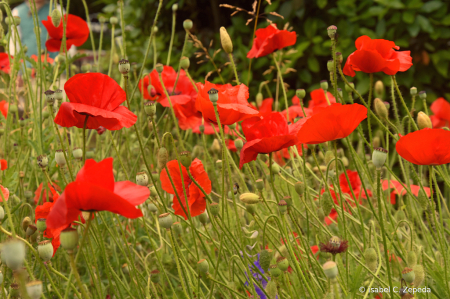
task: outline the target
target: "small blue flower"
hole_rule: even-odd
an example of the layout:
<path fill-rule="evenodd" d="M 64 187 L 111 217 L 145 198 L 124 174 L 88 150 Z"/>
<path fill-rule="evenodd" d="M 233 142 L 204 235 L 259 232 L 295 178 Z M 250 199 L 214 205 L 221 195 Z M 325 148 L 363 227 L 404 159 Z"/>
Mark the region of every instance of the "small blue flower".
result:
<path fill-rule="evenodd" d="M 269 280 L 270 280 L 270 277 L 267 277 L 268 280 L 259 273 L 265 274 L 263 273 L 265 273 L 260 264 L 260 256 L 258 252 L 257 257 L 257 259 L 253 264 L 251 267 L 249 264 L 249 269 L 252 274 L 253 278 L 258 281 L 263 288 L 265 289 Z M 263 291 L 259 288 L 257 284 L 254 284 L 255 289 L 260 299 L 267 299 L 267 298 Z M 255 267 L 259 269 L 260 273 L 256 271 Z M 246 285 L 248 286 L 250 282 L 246 281 Z"/>

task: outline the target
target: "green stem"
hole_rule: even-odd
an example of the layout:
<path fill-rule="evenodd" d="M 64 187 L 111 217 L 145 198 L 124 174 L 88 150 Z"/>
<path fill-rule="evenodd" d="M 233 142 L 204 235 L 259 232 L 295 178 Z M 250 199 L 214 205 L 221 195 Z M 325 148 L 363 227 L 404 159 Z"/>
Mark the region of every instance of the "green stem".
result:
<path fill-rule="evenodd" d="M 285 87 L 284 82 L 282 76 L 281 70 L 279 64 L 276 59 L 275 56 L 275 54 L 272 54 L 273 59 L 277 69 L 278 77 L 280 79 L 281 87 L 285 101 L 286 111 L 287 112 L 286 117 L 288 121 L 289 119 L 289 109 Z M 281 59 L 281 54 L 280 56 L 280 61 Z M 278 110 L 278 107 L 277 108 Z"/>
<path fill-rule="evenodd" d="M 86 157 L 86 128 L 89 116 L 90 115 L 86 115 L 84 122 L 83 129 L 83 163 L 85 163 Z"/>
<path fill-rule="evenodd" d="M 176 10 L 173 10 L 172 19 L 172 28 L 170 41 L 168 53 L 167 61 L 166 65 L 170 65 L 171 54 L 172 50 L 175 33 L 176 17 Z"/>

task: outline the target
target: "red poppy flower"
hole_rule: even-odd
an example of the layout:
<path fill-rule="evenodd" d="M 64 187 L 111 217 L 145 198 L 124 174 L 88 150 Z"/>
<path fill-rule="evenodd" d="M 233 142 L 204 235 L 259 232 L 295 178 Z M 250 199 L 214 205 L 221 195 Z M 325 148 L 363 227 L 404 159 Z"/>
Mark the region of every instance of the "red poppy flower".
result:
<path fill-rule="evenodd" d="M 325 107 L 329 106 L 327 100 L 326 96 L 325 98 L 325 93 L 323 89 L 319 88 L 319 89 L 312 90 L 310 94 L 311 95 L 311 99 L 308 104 L 308 109 L 313 109 L 319 107 Z M 337 103 L 336 102 L 336 100 L 334 96 L 329 92 L 326 93 L 326 94 L 330 103 L 331 104 Z"/>
<path fill-rule="evenodd" d="M 48 216 L 50 212 L 58 198 L 58 194 L 54 199 L 54 201 L 52 202 L 46 202 L 41 205 L 37 206 L 35 210 L 35 222 L 36 224 L 39 219 L 47 219 Z M 53 253 L 53 257 L 60 245 L 60 234 L 63 228 L 53 229 L 47 227 L 44 231 L 43 234 L 45 238 L 46 238 L 52 239 Z"/>
<path fill-rule="evenodd" d="M 432 122 L 433 128 L 441 128 L 450 125 L 450 103 L 445 100 L 445 99 L 441 97 L 434 101 L 431 106 L 431 111 L 435 114 L 430 116 L 430 118 Z"/>
<path fill-rule="evenodd" d="M 194 87 L 186 74 L 184 70 L 180 70 L 180 74 L 175 88 L 175 92 L 173 92 L 173 88 L 177 79 L 177 73 L 171 66 L 164 66 L 163 72 L 161 74 L 162 80 L 166 89 L 169 94 L 173 107 L 178 104 L 183 105 L 195 100 L 197 94 Z M 139 86 L 144 93 L 144 98 L 152 101 L 152 97 L 147 91 L 150 81 L 155 90 L 155 98 L 163 107 L 169 107 L 170 105 L 160 81 L 158 72 L 154 70 L 147 76 L 141 80 Z"/>
<path fill-rule="evenodd" d="M 440 165 L 450 163 L 450 132 L 443 129 L 430 129 L 426 128 L 406 135 L 402 137 L 397 141 L 396 148 L 397 152 L 401 157 L 410 162 L 417 165 Z"/>
<path fill-rule="evenodd" d="M 354 104 L 344 105 L 338 103 L 322 108 L 315 108 L 312 116 L 308 118 L 299 130 L 298 135 L 299 142 L 306 144 L 317 144 L 347 137 L 349 135 L 354 131 L 361 121 L 367 118 L 367 108 L 359 104 Z"/>
<path fill-rule="evenodd" d="M 10 74 L 10 63 L 9 58 L 7 53 L 0 53 L 0 71 L 1 71 L 7 74 Z M 12 59 L 13 59 L 12 55 L 11 58 Z"/>
<path fill-rule="evenodd" d="M 41 55 L 41 62 L 47 61 L 48 63 L 52 64 L 54 61 L 55 60 L 48 56 L 50 55 L 48 53 L 45 57 L 45 55 Z M 38 62 L 38 58 L 37 55 L 32 54 L 30 58 L 37 62 Z"/>
<path fill-rule="evenodd" d="M 48 183 L 47 184 L 50 191 L 48 196 L 48 200 L 49 202 L 53 202 L 59 195 L 57 191 L 61 191 L 61 189 L 54 181 L 52 184 Z M 35 192 L 34 202 L 37 204 L 40 198 L 42 192 L 42 202 L 47 202 L 47 191 L 44 189 L 43 191 L 43 183 L 41 183 Z"/>
<path fill-rule="evenodd" d="M 141 204 L 149 197 L 150 193 L 147 187 L 137 185 L 129 181 L 115 182 L 113 172 L 113 158 L 107 158 L 98 163 L 92 159 L 88 159 L 83 167 L 78 173 L 75 181 L 67 185 L 64 191 L 54 205 L 47 219 L 47 226 L 54 229 L 62 227 L 66 227 L 79 217 L 82 211 L 109 211 L 123 216 L 129 218 L 137 218 L 142 216 L 142 212 L 135 207 Z"/>
<path fill-rule="evenodd" d="M 185 167 L 181 165 L 182 174 L 181 176 L 179 162 L 176 160 L 172 160 L 167 163 L 167 168 L 173 181 L 175 188 L 174 190 L 165 168 L 162 170 L 160 176 L 161 185 L 162 189 L 171 194 L 175 194 L 175 190 L 179 197 L 182 205 L 176 196 L 173 197 L 173 203 L 172 207 L 175 211 L 175 214 L 188 219 L 181 205 L 185 208 L 187 213 L 185 193 L 188 198 L 189 210 L 192 218 L 203 213 L 206 208 L 206 201 L 202 192 L 190 178 Z M 189 171 L 194 179 L 208 195 L 212 191 L 211 182 L 205 170 L 201 161 L 196 158 L 191 164 L 189 168 Z M 182 180 L 184 183 L 185 191 L 184 193 Z"/>
<path fill-rule="evenodd" d="M 272 111 L 273 100 L 274 102 L 273 98 L 267 98 L 262 101 L 260 106 L 258 107 L 256 107 L 251 104 L 249 104 L 251 108 L 255 108 L 254 109 L 259 111 L 260 112 L 260 116 L 264 116 L 270 114 L 273 110 Z"/>
<path fill-rule="evenodd" d="M 265 56 L 270 54 L 280 49 L 290 46 L 294 45 L 296 42 L 296 33 L 285 30 L 278 30 L 276 24 L 272 24 L 264 28 L 258 29 L 255 34 L 256 36 L 253 42 L 253 45 L 251 49 L 247 54 L 247 58 L 257 58 Z"/>
<path fill-rule="evenodd" d="M 242 122 L 242 128 L 247 141 L 241 151 L 240 160 L 240 169 L 245 164 L 256 159 L 258 154 L 262 153 L 266 154 L 278 151 L 284 148 L 295 145 L 297 141 L 295 134 L 291 132 L 287 124 L 286 118 L 280 112 L 273 112 L 261 120 L 257 118 L 252 118 Z"/>
<path fill-rule="evenodd" d="M 397 51 L 400 47 L 396 46 L 394 42 L 382 39 L 372 39 L 367 36 L 361 36 L 354 42 L 357 50 L 350 55 L 347 60 L 343 70 L 344 74 L 353 77 L 355 76 L 355 71 L 361 71 L 367 73 L 383 72 L 388 75 L 395 75 L 398 71 L 402 72 L 408 70 L 412 65 L 412 58 L 410 55 L 410 51 Z"/>
<path fill-rule="evenodd" d="M 1 168 L 0 168 L 2 171 L 7 169 L 8 168 L 8 164 L 6 160 L 4 159 L 0 159 L 0 162 Z"/>
<path fill-rule="evenodd" d="M 87 23 L 81 18 L 74 15 L 70 14 L 64 16 L 66 24 L 66 40 L 67 50 L 69 50 L 72 45 L 79 46 L 83 45 L 89 37 L 89 29 Z M 50 15 L 49 15 L 47 20 L 41 21 L 48 31 L 49 37 L 46 43 L 47 50 L 50 52 L 58 52 L 64 49 L 61 49 L 61 45 L 63 37 L 63 22 L 57 27 L 54 26 Z"/>
<path fill-rule="evenodd" d="M 3 199 L 4 197 L 5 201 L 8 201 L 10 193 L 9 194 L 9 190 L 1 185 L 0 186 L 1 191 L 3 194 L 3 198 L 0 195 L 0 202 L 3 202 Z"/>
<path fill-rule="evenodd" d="M 184 130 L 192 129 L 193 131 L 197 129 L 200 134 L 199 127 L 202 123 L 202 117 L 200 113 L 196 109 L 195 100 L 189 100 L 189 102 L 182 104 L 177 104 L 173 106 L 174 111 L 175 115 L 178 120 L 178 124 L 181 129 Z M 213 133 L 212 127 L 211 129 L 212 133 Z"/>
<path fill-rule="evenodd" d="M 0 100 L 0 111 L 5 118 L 7 117 L 9 104 L 8 103 L 6 100 L 2 100 L 1 102 Z"/>
<path fill-rule="evenodd" d="M 230 84 L 220 85 L 211 83 L 206 80 L 205 84 L 199 83 L 196 84 L 199 91 L 196 101 L 196 109 L 201 112 L 205 121 L 217 124 L 216 118 L 213 105 L 209 98 L 208 91 L 213 88 L 217 89 L 219 97 L 217 104 L 217 107 L 220 119 L 221 125 L 229 125 L 257 115 L 260 113 L 256 110 L 251 108 L 247 100 L 249 96 L 248 87 L 243 84 L 237 86 L 233 86 Z"/>
<path fill-rule="evenodd" d="M 87 123 L 87 129 L 96 129 L 102 126 L 109 130 L 118 130 L 124 127 L 130 128 L 137 120 L 137 116 L 124 106 L 120 106 L 126 99 L 126 95 L 124 91 L 113 79 L 106 75 L 99 73 L 88 73 L 84 74 L 78 74 L 69 79 L 64 86 L 69 102 L 62 103 L 54 121 L 58 124 L 64 127 L 70 127 L 75 126 L 82 129 L 86 116 L 89 116 Z"/>
<path fill-rule="evenodd" d="M 390 188 L 394 190 L 391 193 L 390 198 L 391 204 L 395 204 L 396 203 L 396 199 L 395 195 L 399 195 L 404 196 L 407 192 L 403 186 L 402 184 L 397 181 L 393 180 L 390 180 Z M 418 196 L 420 190 L 420 186 L 414 185 L 410 185 L 410 191 L 416 196 Z M 388 180 L 382 180 L 382 188 L 383 190 L 387 190 L 389 186 Z M 430 188 L 428 187 L 424 187 L 424 191 L 429 198 L 431 194 Z"/>
<path fill-rule="evenodd" d="M 149 74 L 139 81 L 139 86 L 138 86 L 140 91 L 143 95 L 144 99 L 155 101 L 158 97 L 156 94 L 156 90 L 154 89 L 152 89 L 152 93 L 151 95 L 148 91 L 148 88 L 150 84 L 150 74 Z M 154 91 L 154 95 L 153 93 Z"/>

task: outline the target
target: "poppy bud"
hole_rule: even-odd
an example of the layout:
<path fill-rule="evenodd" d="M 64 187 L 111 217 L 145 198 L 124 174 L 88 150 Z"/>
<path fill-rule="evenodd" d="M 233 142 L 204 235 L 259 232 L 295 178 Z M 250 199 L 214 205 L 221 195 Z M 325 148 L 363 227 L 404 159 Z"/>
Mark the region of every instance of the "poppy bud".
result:
<path fill-rule="evenodd" d="M 338 269 L 336 263 L 332 261 L 328 261 L 323 265 L 323 269 L 325 274 L 328 279 L 333 279 L 337 277 L 338 273 Z"/>
<path fill-rule="evenodd" d="M 3 207 L 0 206 L 0 221 L 3 221 L 5 215 L 5 211 L 4 211 Z"/>
<path fill-rule="evenodd" d="M 337 63 L 341 64 L 343 61 L 343 57 L 341 52 L 336 52 L 336 59 Z"/>
<path fill-rule="evenodd" d="M 15 25 L 18 26 L 21 24 L 21 18 L 19 16 L 15 16 L 13 17 Z"/>
<path fill-rule="evenodd" d="M 208 273 L 209 271 L 209 265 L 206 259 L 201 259 L 203 260 L 198 261 L 197 265 L 198 271 L 199 273 L 204 274 Z"/>
<path fill-rule="evenodd" d="M 374 148 L 372 155 L 372 161 L 374 165 L 377 169 L 380 169 L 384 164 L 386 162 L 387 156 L 388 151 L 386 149 L 379 147 L 378 148 Z"/>
<path fill-rule="evenodd" d="M 25 217 L 22 221 L 22 225 L 21 223 L 23 231 L 26 232 L 29 225 L 33 223 L 30 217 L 26 216 L 28 217 Z"/>
<path fill-rule="evenodd" d="M 211 215 L 215 217 L 219 214 L 220 210 L 220 205 L 217 203 L 214 202 L 210 204 L 210 209 Z"/>
<path fill-rule="evenodd" d="M 158 164 L 160 169 L 166 168 L 165 167 L 168 161 L 168 153 L 166 148 L 165 147 L 161 147 L 158 152 Z"/>
<path fill-rule="evenodd" d="M 303 194 L 305 190 L 305 186 L 303 182 L 299 181 L 294 184 L 294 186 L 295 190 L 298 195 L 303 195 Z"/>
<path fill-rule="evenodd" d="M 327 68 L 329 72 L 333 72 L 334 70 L 334 61 L 332 60 L 328 60 L 327 63 Z"/>
<path fill-rule="evenodd" d="M 214 106 L 216 104 L 219 98 L 218 94 L 218 90 L 214 88 L 212 88 L 207 92 L 209 96 L 209 100 L 213 103 Z"/>
<path fill-rule="evenodd" d="M 377 136 L 376 135 L 373 139 L 373 140 L 372 144 L 374 148 L 380 147 L 380 142 L 381 142 L 379 137 Z"/>
<path fill-rule="evenodd" d="M 284 272 L 287 271 L 288 267 L 289 267 L 289 263 L 288 259 L 287 259 L 284 257 L 279 257 L 277 260 L 277 265 L 280 270 Z"/>
<path fill-rule="evenodd" d="M 229 129 L 233 130 L 236 129 L 236 124 L 235 123 L 233 124 L 228 125 Z"/>
<path fill-rule="evenodd" d="M 273 253 L 271 249 L 265 249 L 267 250 L 262 250 L 260 253 L 260 262 L 261 268 L 265 271 L 263 272 L 267 272 L 270 266 L 270 263 L 272 259 Z"/>
<path fill-rule="evenodd" d="M 136 183 L 141 186 L 147 186 L 149 181 L 147 173 L 143 172 L 138 172 L 136 175 Z"/>
<path fill-rule="evenodd" d="M 422 265 L 417 265 L 413 267 L 413 269 L 415 274 L 415 278 L 413 282 L 414 287 L 419 287 L 423 282 L 425 277 L 425 273 L 424 269 Z"/>
<path fill-rule="evenodd" d="M 411 251 L 408 252 L 407 257 L 407 263 L 409 267 L 413 267 L 416 266 L 417 262 L 417 256 L 415 252 L 411 250 Z"/>
<path fill-rule="evenodd" d="M 44 168 L 48 166 L 48 157 L 45 155 L 39 155 L 37 158 L 37 163 L 39 167 Z"/>
<path fill-rule="evenodd" d="M 328 192 L 326 192 L 321 195 L 320 204 L 321 208 L 322 207 L 324 214 L 328 216 L 334 206 L 333 201 L 331 197 Z"/>
<path fill-rule="evenodd" d="M 303 89 L 297 89 L 296 92 L 296 96 L 300 99 L 304 99 L 305 95 L 306 95 L 306 91 Z"/>
<path fill-rule="evenodd" d="M 180 65 L 182 69 L 187 70 L 189 68 L 190 64 L 190 59 L 187 57 L 183 56 L 180 61 Z"/>
<path fill-rule="evenodd" d="M 275 278 L 279 277 L 282 273 L 282 271 L 275 263 L 274 265 L 270 265 L 269 270 L 270 276 Z"/>
<path fill-rule="evenodd" d="M 270 280 L 267 284 L 265 290 L 268 296 L 268 298 L 278 298 L 278 293 L 277 282 L 274 281 L 276 280 Z"/>
<path fill-rule="evenodd" d="M 130 70 L 130 66 L 131 68 L 129 61 L 125 59 L 123 59 L 119 61 L 118 69 L 119 67 L 119 72 L 124 75 L 128 74 Z"/>
<path fill-rule="evenodd" d="M 381 80 L 377 80 L 379 81 L 376 81 L 374 88 L 375 97 L 380 98 L 382 98 L 384 93 L 384 85 L 382 81 Z"/>
<path fill-rule="evenodd" d="M 243 143 L 242 139 L 238 139 L 234 140 L 234 143 L 237 149 L 240 150 L 243 148 Z"/>
<path fill-rule="evenodd" d="M 209 220 L 208 216 L 206 212 L 203 213 L 198 216 L 199 218 L 200 223 L 203 223 L 201 224 L 206 225 L 209 221 Z"/>
<path fill-rule="evenodd" d="M 332 151 L 327 151 L 325 154 L 324 159 L 325 165 L 328 166 L 328 165 L 335 157 L 334 152 Z M 335 164 L 334 160 L 332 164 L 331 162 L 329 169 L 331 170 L 334 169 L 335 165 Z"/>
<path fill-rule="evenodd" d="M 76 247 L 78 243 L 79 237 L 77 230 L 70 227 L 61 232 L 60 237 L 61 246 L 66 250 L 69 251 L 73 251 Z"/>
<path fill-rule="evenodd" d="M 424 113 L 425 112 L 420 111 L 417 116 L 417 122 L 419 129 L 430 128 L 432 128 L 432 124 L 430 119 L 429 116 Z"/>
<path fill-rule="evenodd" d="M 160 74 L 162 73 L 164 69 L 164 65 L 160 63 L 157 63 L 155 67 L 156 71 Z"/>
<path fill-rule="evenodd" d="M 156 103 L 154 102 L 149 101 L 144 104 L 144 110 L 147 115 L 151 118 L 153 118 L 156 114 Z"/>
<path fill-rule="evenodd" d="M 54 95 L 54 91 L 50 90 L 48 90 L 44 92 L 45 96 L 46 96 L 46 100 L 48 104 L 53 104 L 54 100 L 55 100 Z"/>
<path fill-rule="evenodd" d="M 227 54 L 231 54 L 233 51 L 233 44 L 229 35 L 225 27 L 222 26 L 220 29 L 220 36 L 222 47 Z"/>
<path fill-rule="evenodd" d="M 190 152 L 188 151 L 183 151 L 185 152 L 181 152 L 179 156 L 179 161 L 184 167 L 189 168 L 192 162 L 192 157 Z"/>
<path fill-rule="evenodd" d="M 113 26 L 114 25 L 118 24 L 118 18 L 114 16 L 110 17 L 110 22 Z"/>
<path fill-rule="evenodd" d="M 151 174 L 153 178 L 154 182 L 155 181 L 159 180 L 159 174 L 156 172 L 152 172 Z"/>
<path fill-rule="evenodd" d="M 2 251 L 2 259 L 4 256 L 5 262 L 5 264 L 13 271 L 23 267 L 23 263 L 25 259 L 26 254 L 25 245 L 22 241 L 15 239 L 11 239 L 3 244 Z"/>
<path fill-rule="evenodd" d="M 221 147 L 220 143 L 218 139 L 214 139 L 210 149 L 211 149 L 212 152 L 217 152 L 217 153 L 221 151 Z"/>
<path fill-rule="evenodd" d="M 417 88 L 415 87 L 411 87 L 410 90 L 410 95 L 412 96 L 416 96 L 417 94 Z"/>
<path fill-rule="evenodd" d="M 256 179 L 256 189 L 260 191 L 263 190 L 264 186 L 264 181 L 262 179 L 258 179 L 257 181 Z"/>
<path fill-rule="evenodd" d="M 426 210 L 429 203 L 429 199 L 428 199 L 427 195 L 423 189 L 421 188 L 419 191 L 417 198 L 420 205 L 423 210 Z"/>
<path fill-rule="evenodd" d="M 352 82 L 347 82 L 349 83 L 345 85 L 345 90 L 347 93 L 351 93 L 355 87 L 354 83 Z"/>
<path fill-rule="evenodd" d="M 280 202 L 278 204 L 278 209 L 280 213 L 281 214 L 285 214 L 287 210 L 287 204 L 285 200 L 280 200 Z"/>
<path fill-rule="evenodd" d="M 321 80 L 320 83 L 320 87 L 325 91 L 329 90 L 328 89 L 328 84 L 327 80 Z"/>
<path fill-rule="evenodd" d="M 28 226 L 26 232 L 26 236 L 29 237 L 33 235 L 37 230 L 37 227 L 35 225 L 31 224 L 29 225 Z"/>
<path fill-rule="evenodd" d="M 36 224 L 37 228 L 41 233 L 45 231 L 47 227 L 46 224 L 46 219 L 44 218 L 40 218 L 38 219 Z"/>
<path fill-rule="evenodd" d="M 245 204 L 246 211 L 250 214 L 253 215 L 256 213 L 257 205 L 255 204 Z"/>
<path fill-rule="evenodd" d="M 66 162 L 63 150 L 61 149 L 57 150 L 56 149 L 55 155 L 55 159 L 57 164 L 62 167 L 66 165 Z"/>
<path fill-rule="evenodd" d="M 55 8 L 52 12 L 51 15 L 51 20 L 54 26 L 58 28 L 61 23 L 61 21 L 62 15 L 61 17 L 61 12 L 60 10 Z"/>
<path fill-rule="evenodd" d="M 329 36 L 331 40 L 334 40 L 336 35 L 337 29 L 338 28 L 334 25 L 332 25 L 327 28 L 328 37 Z"/>
<path fill-rule="evenodd" d="M 419 98 L 423 100 L 426 100 L 427 96 L 426 92 L 424 91 L 420 91 L 419 94 Z"/>
<path fill-rule="evenodd" d="M 405 267 L 402 272 L 402 277 L 406 282 L 410 284 L 413 283 L 413 282 L 415 278 L 415 274 L 412 268 Z"/>
<path fill-rule="evenodd" d="M 374 248 L 367 248 L 365 252 L 364 251 L 364 256 L 366 265 L 372 272 L 376 271 L 377 265 L 377 254 Z"/>
<path fill-rule="evenodd" d="M 199 126 L 199 130 L 202 134 L 203 133 L 205 128 L 203 124 Z"/>
<path fill-rule="evenodd" d="M 166 230 L 170 229 L 173 223 L 173 221 L 172 217 L 169 213 L 165 213 L 160 215 L 159 216 L 159 225 L 164 228 L 168 229 Z"/>
<path fill-rule="evenodd" d="M 74 160 L 75 159 L 81 159 L 83 154 L 83 150 L 81 148 L 77 147 L 75 147 L 72 152 Z"/>
<path fill-rule="evenodd" d="M 276 163 L 275 162 L 271 165 L 271 169 L 274 174 L 279 174 L 279 173 L 281 170 L 280 166 Z"/>
<path fill-rule="evenodd" d="M 242 193 L 239 197 L 240 201 L 241 201 L 246 204 L 255 204 L 259 202 L 260 202 L 260 198 L 257 194 L 246 192 L 248 193 Z"/>
<path fill-rule="evenodd" d="M 183 27 L 185 30 L 189 30 L 192 29 L 193 25 L 193 24 L 192 20 L 188 19 L 186 19 L 183 23 Z"/>
<path fill-rule="evenodd" d="M 377 98 L 375 98 L 374 103 L 374 109 L 376 114 L 382 119 L 387 119 L 388 117 L 388 111 L 385 104 L 383 103 L 381 99 Z"/>
<path fill-rule="evenodd" d="M 33 281 L 26 284 L 26 288 L 28 296 L 32 299 L 40 299 L 43 292 L 43 288 L 42 281 Z"/>
<path fill-rule="evenodd" d="M 50 240 L 45 240 L 41 242 L 39 242 L 38 247 L 38 252 L 41 259 L 45 262 L 49 261 L 52 258 L 54 251 L 53 247 Z"/>

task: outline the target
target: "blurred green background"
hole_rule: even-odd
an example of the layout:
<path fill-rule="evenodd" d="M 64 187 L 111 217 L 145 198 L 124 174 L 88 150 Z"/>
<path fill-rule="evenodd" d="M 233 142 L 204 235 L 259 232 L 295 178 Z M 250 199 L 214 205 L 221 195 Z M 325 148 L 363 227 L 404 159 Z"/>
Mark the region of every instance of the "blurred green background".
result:
<path fill-rule="evenodd" d="M 404 94 L 409 94 L 409 88 L 415 86 L 420 90 L 427 91 L 429 103 L 437 97 L 445 96 L 450 101 L 450 1 L 440 0 L 423 1 L 419 0 L 295 0 L 275 1 L 260 0 L 260 16 L 258 20 L 258 28 L 267 27 L 267 17 L 282 28 L 287 24 L 298 34 L 295 46 L 284 49 L 284 72 L 288 71 L 283 77 L 289 88 L 289 99 L 294 93 L 295 89 L 304 88 L 308 91 L 319 87 L 319 80 L 329 80 L 329 73 L 325 64 L 331 57 L 330 48 L 331 44 L 326 29 L 331 24 L 337 25 L 339 34 L 337 50 L 343 53 L 344 64 L 347 56 L 355 50 L 354 41 L 361 35 L 392 40 L 403 50 L 410 50 L 414 66 L 406 72 L 397 74 L 397 79 Z M 273 81 L 277 72 L 268 70 L 274 66 L 270 56 L 253 60 L 250 75 L 248 71 L 250 60 L 245 57 L 251 46 L 255 22 L 253 8 L 259 3 L 251 0 L 165 0 L 158 24 L 158 31 L 156 39 L 157 62 L 166 63 L 172 25 L 172 5 L 178 3 L 175 43 L 172 54 L 171 65 L 176 67 L 185 34 L 182 25 L 183 19 L 193 19 L 194 27 L 191 32 L 201 41 L 211 56 L 221 47 L 218 33 L 221 25 L 226 27 L 234 43 L 234 57 L 242 83 L 248 83 L 252 102 L 261 82 L 268 80 L 270 89 L 275 93 L 276 85 Z M 127 33 L 127 49 L 129 61 L 136 63 L 137 68 L 141 66 L 157 5 L 158 0 L 125 0 L 124 16 Z M 87 0 L 91 20 L 96 23 L 99 14 L 106 17 L 119 16 L 118 0 Z M 203 51 L 189 42 L 186 55 L 191 59 L 190 72 L 196 80 L 203 81 L 207 73 L 215 69 L 209 61 L 198 64 L 205 56 L 197 58 L 194 53 Z M 229 82 L 235 78 L 229 67 L 224 65 L 229 59 L 222 50 L 214 58 L 216 65 L 221 68 L 223 77 Z M 369 76 L 359 72 L 353 80 L 362 94 L 368 92 Z M 69 12 L 87 18 L 81 0 L 72 1 Z M 109 50 L 111 43 L 111 33 L 109 29 L 105 33 L 103 49 Z M 387 87 L 390 83 L 390 78 L 382 73 L 377 73 L 374 80 L 383 80 Z M 146 65 L 146 74 L 152 70 L 154 63 L 152 50 Z M 232 16 L 229 16 L 237 10 L 219 6 L 227 4 L 243 9 Z M 208 80 L 219 82 L 217 74 L 212 74 Z M 99 33 L 95 32 L 96 42 L 98 47 Z M 91 48 L 89 39 L 83 48 Z M 116 32 L 116 37 L 121 35 L 120 27 Z M 282 18 L 270 13 L 278 13 Z M 104 59 L 105 65 L 109 59 Z M 417 108 L 422 108 L 419 102 Z"/>

